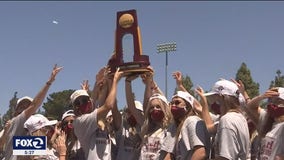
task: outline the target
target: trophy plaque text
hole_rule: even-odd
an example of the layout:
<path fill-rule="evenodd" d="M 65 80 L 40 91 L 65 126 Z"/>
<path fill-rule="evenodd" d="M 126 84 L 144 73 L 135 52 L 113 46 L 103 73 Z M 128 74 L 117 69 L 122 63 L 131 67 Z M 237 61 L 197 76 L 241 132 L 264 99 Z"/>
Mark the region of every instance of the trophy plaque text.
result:
<path fill-rule="evenodd" d="M 114 54 L 108 62 L 109 67 L 111 68 L 111 73 L 115 72 L 116 68 L 118 67 L 123 71 L 126 73 L 133 74 L 139 74 L 150 71 L 150 70 L 146 67 L 150 65 L 149 58 L 147 55 L 142 55 L 142 48 L 140 30 L 138 24 L 136 10 L 126 10 L 128 11 L 123 11 L 117 12 L 117 20 L 115 36 L 115 49 Z"/>

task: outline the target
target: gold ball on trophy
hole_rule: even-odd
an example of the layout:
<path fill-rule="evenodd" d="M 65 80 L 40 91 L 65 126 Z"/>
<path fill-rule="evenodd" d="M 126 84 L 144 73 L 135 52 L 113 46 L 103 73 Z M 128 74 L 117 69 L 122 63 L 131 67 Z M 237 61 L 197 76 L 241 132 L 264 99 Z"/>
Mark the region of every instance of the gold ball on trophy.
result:
<path fill-rule="evenodd" d="M 131 27 L 134 22 L 134 19 L 132 15 L 130 14 L 123 14 L 119 19 L 119 25 L 123 28 L 127 28 Z"/>

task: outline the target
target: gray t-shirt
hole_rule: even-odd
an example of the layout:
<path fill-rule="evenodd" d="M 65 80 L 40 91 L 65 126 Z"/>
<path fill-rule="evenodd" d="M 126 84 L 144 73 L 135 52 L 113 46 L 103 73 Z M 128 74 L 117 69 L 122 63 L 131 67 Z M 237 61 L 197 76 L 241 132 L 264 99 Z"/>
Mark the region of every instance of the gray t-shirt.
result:
<path fill-rule="evenodd" d="M 161 150 L 168 152 L 173 154 L 176 160 L 178 160 L 191 159 L 193 152 L 194 147 L 199 146 L 204 146 L 206 151 L 207 156 L 209 155 L 210 147 L 210 136 L 208 132 L 204 121 L 197 116 L 190 116 L 184 121 L 178 140 L 177 144 L 175 139 L 176 139 L 175 135 L 176 135 L 177 128 L 175 124 L 173 124 L 169 127 L 169 131 L 161 148 Z"/>
<path fill-rule="evenodd" d="M 5 150 L 5 159 L 8 160 L 16 160 L 17 158 L 17 156 L 13 156 L 13 146 L 12 142 L 13 140 L 13 136 L 26 136 L 28 133 L 26 129 L 24 128 L 24 124 L 26 120 L 27 120 L 24 112 L 22 112 L 22 113 L 15 117 L 11 120 L 11 125 L 7 133 L 7 138 Z"/>
<path fill-rule="evenodd" d="M 245 118 L 242 114 L 242 113 L 233 112 L 229 112 L 220 118 L 219 124 L 217 129 L 217 133 L 215 139 L 215 152 L 217 156 L 220 156 L 226 158 L 230 160 L 245 160 L 250 158 L 250 145 L 249 132 L 247 122 Z"/>
<path fill-rule="evenodd" d="M 74 132 L 80 142 L 83 149 L 85 153 L 85 156 L 87 160 L 94 160 L 98 159 L 105 160 L 110 160 L 111 158 L 111 141 L 110 141 L 108 133 L 106 131 L 102 131 L 97 125 L 97 109 L 94 110 L 94 111 L 88 114 L 85 114 L 81 116 L 76 118 L 73 123 L 74 128 Z"/>
<path fill-rule="evenodd" d="M 140 127 L 136 127 L 135 130 L 136 130 L 136 134 L 130 132 L 132 131 L 129 131 L 135 128 L 131 128 L 125 123 L 123 123 L 123 127 L 121 129 L 117 134 L 118 150 L 118 152 L 116 156 L 116 160 L 134 160 L 139 158 L 140 150 L 141 139 L 139 133 L 140 135 Z"/>
<path fill-rule="evenodd" d="M 266 134 L 266 135 L 261 141 L 260 157 L 259 160 L 273 160 L 275 159 L 277 155 L 284 155 L 284 133 L 284 122 L 280 122 L 282 123 L 277 123 L 273 124 L 272 129 L 271 131 Z"/>

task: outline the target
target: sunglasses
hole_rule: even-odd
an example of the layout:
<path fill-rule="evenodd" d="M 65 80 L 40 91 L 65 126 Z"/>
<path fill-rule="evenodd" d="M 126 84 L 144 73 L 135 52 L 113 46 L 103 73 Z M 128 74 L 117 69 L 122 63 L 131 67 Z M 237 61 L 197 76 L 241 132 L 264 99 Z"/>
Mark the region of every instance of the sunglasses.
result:
<path fill-rule="evenodd" d="M 74 101 L 74 105 L 77 106 L 85 105 L 86 104 L 90 101 L 89 97 L 81 97 L 83 98 L 79 98 Z"/>

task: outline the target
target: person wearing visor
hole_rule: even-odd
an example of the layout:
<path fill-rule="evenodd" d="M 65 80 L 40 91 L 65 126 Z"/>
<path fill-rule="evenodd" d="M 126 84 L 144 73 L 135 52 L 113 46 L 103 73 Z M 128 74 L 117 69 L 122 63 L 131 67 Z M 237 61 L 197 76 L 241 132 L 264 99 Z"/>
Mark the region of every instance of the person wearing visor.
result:
<path fill-rule="evenodd" d="M 24 124 L 24 128 L 26 128 L 31 136 L 46 136 L 47 138 L 47 151 L 46 149 L 47 154 L 45 155 L 37 156 L 33 156 L 32 159 L 35 160 L 65 160 L 66 158 L 66 147 L 65 143 L 66 135 L 64 132 L 59 131 L 59 134 L 55 141 L 55 144 L 52 144 L 51 141 L 52 136 L 55 134 L 55 128 L 54 128 L 58 121 L 56 120 L 49 120 L 44 116 L 40 114 L 35 114 L 30 117 Z M 51 147 L 55 145 L 55 150 Z M 57 152 L 58 156 L 54 153 Z"/>
<path fill-rule="evenodd" d="M 23 127 L 23 126 L 25 122 L 30 116 L 34 114 L 41 105 L 50 87 L 55 80 L 57 74 L 61 71 L 62 67 L 58 67 L 56 64 L 53 68 L 52 72 L 48 80 L 43 87 L 37 94 L 34 98 L 31 98 L 26 96 L 21 98 L 17 101 L 16 108 L 14 116 L 10 121 L 9 129 L 5 132 L 6 134 L 3 138 L 7 139 L 6 140 L 5 150 L 4 155 L 5 155 L 5 159 L 10 160 L 16 160 L 18 156 L 12 155 L 13 148 L 12 143 L 13 136 L 22 136 L 27 135 L 26 131 Z"/>
<path fill-rule="evenodd" d="M 164 141 L 167 134 L 167 129 L 169 125 L 171 122 L 172 118 L 166 97 L 158 93 L 154 93 L 149 99 L 148 105 L 144 114 L 145 116 L 145 121 L 142 127 L 141 135 L 142 139 L 142 146 L 139 160 L 159 159 L 160 155 L 161 145 Z"/>
<path fill-rule="evenodd" d="M 123 74 L 118 68 L 114 74 L 112 80 L 111 87 L 105 102 L 101 107 L 95 108 L 94 104 L 86 90 L 76 90 L 70 97 L 72 105 L 74 109 L 75 118 L 73 122 L 74 132 L 80 142 L 85 154 L 85 158 L 88 160 L 92 160 L 99 159 L 107 160 L 111 159 L 111 142 L 107 131 L 105 127 L 101 128 L 98 122 L 101 120 L 105 120 L 107 114 L 116 104 L 117 85 L 119 81 Z"/>
<path fill-rule="evenodd" d="M 194 104 L 198 102 L 194 97 L 187 92 L 183 91 L 178 91 L 172 98 L 170 105 L 172 115 L 174 119 L 174 123 L 170 126 L 168 130 L 170 133 L 166 138 L 165 142 L 162 146 L 162 151 L 167 153 L 165 159 L 193 159 L 191 160 L 200 159 L 208 159 L 209 152 L 210 148 L 210 136 L 207 130 L 205 123 L 197 114 L 194 110 Z"/>
<path fill-rule="evenodd" d="M 204 94 L 210 104 L 215 103 L 219 105 L 220 109 L 220 119 L 218 125 L 212 124 L 206 124 L 208 128 L 212 131 L 216 131 L 214 143 L 215 153 L 215 159 L 238 159 L 243 160 L 250 159 L 250 142 L 249 131 L 247 121 L 243 113 L 241 108 L 241 104 L 245 103 L 245 100 L 243 96 L 240 92 L 237 85 L 234 82 L 223 79 L 218 80 L 213 86 L 211 91 Z M 211 126 L 212 128 L 208 127 Z"/>
<path fill-rule="evenodd" d="M 66 134 L 66 140 L 67 154 L 66 159 L 69 160 L 83 160 L 85 159 L 84 155 L 85 156 L 82 148 L 79 141 L 74 133 L 73 124 L 72 124 L 75 118 L 75 115 L 73 110 L 68 110 L 62 115 L 61 124 L 61 128 Z"/>
<path fill-rule="evenodd" d="M 265 93 L 255 97 L 247 104 L 249 109 L 253 110 L 257 118 L 258 116 L 257 126 L 259 133 L 262 138 L 260 142 L 261 143 L 259 153 L 259 159 L 274 160 L 284 160 L 284 141 L 283 137 L 284 133 L 284 87 L 276 87 L 268 90 Z M 262 100 L 267 99 L 267 104 L 266 109 L 262 109 L 259 105 Z"/>

